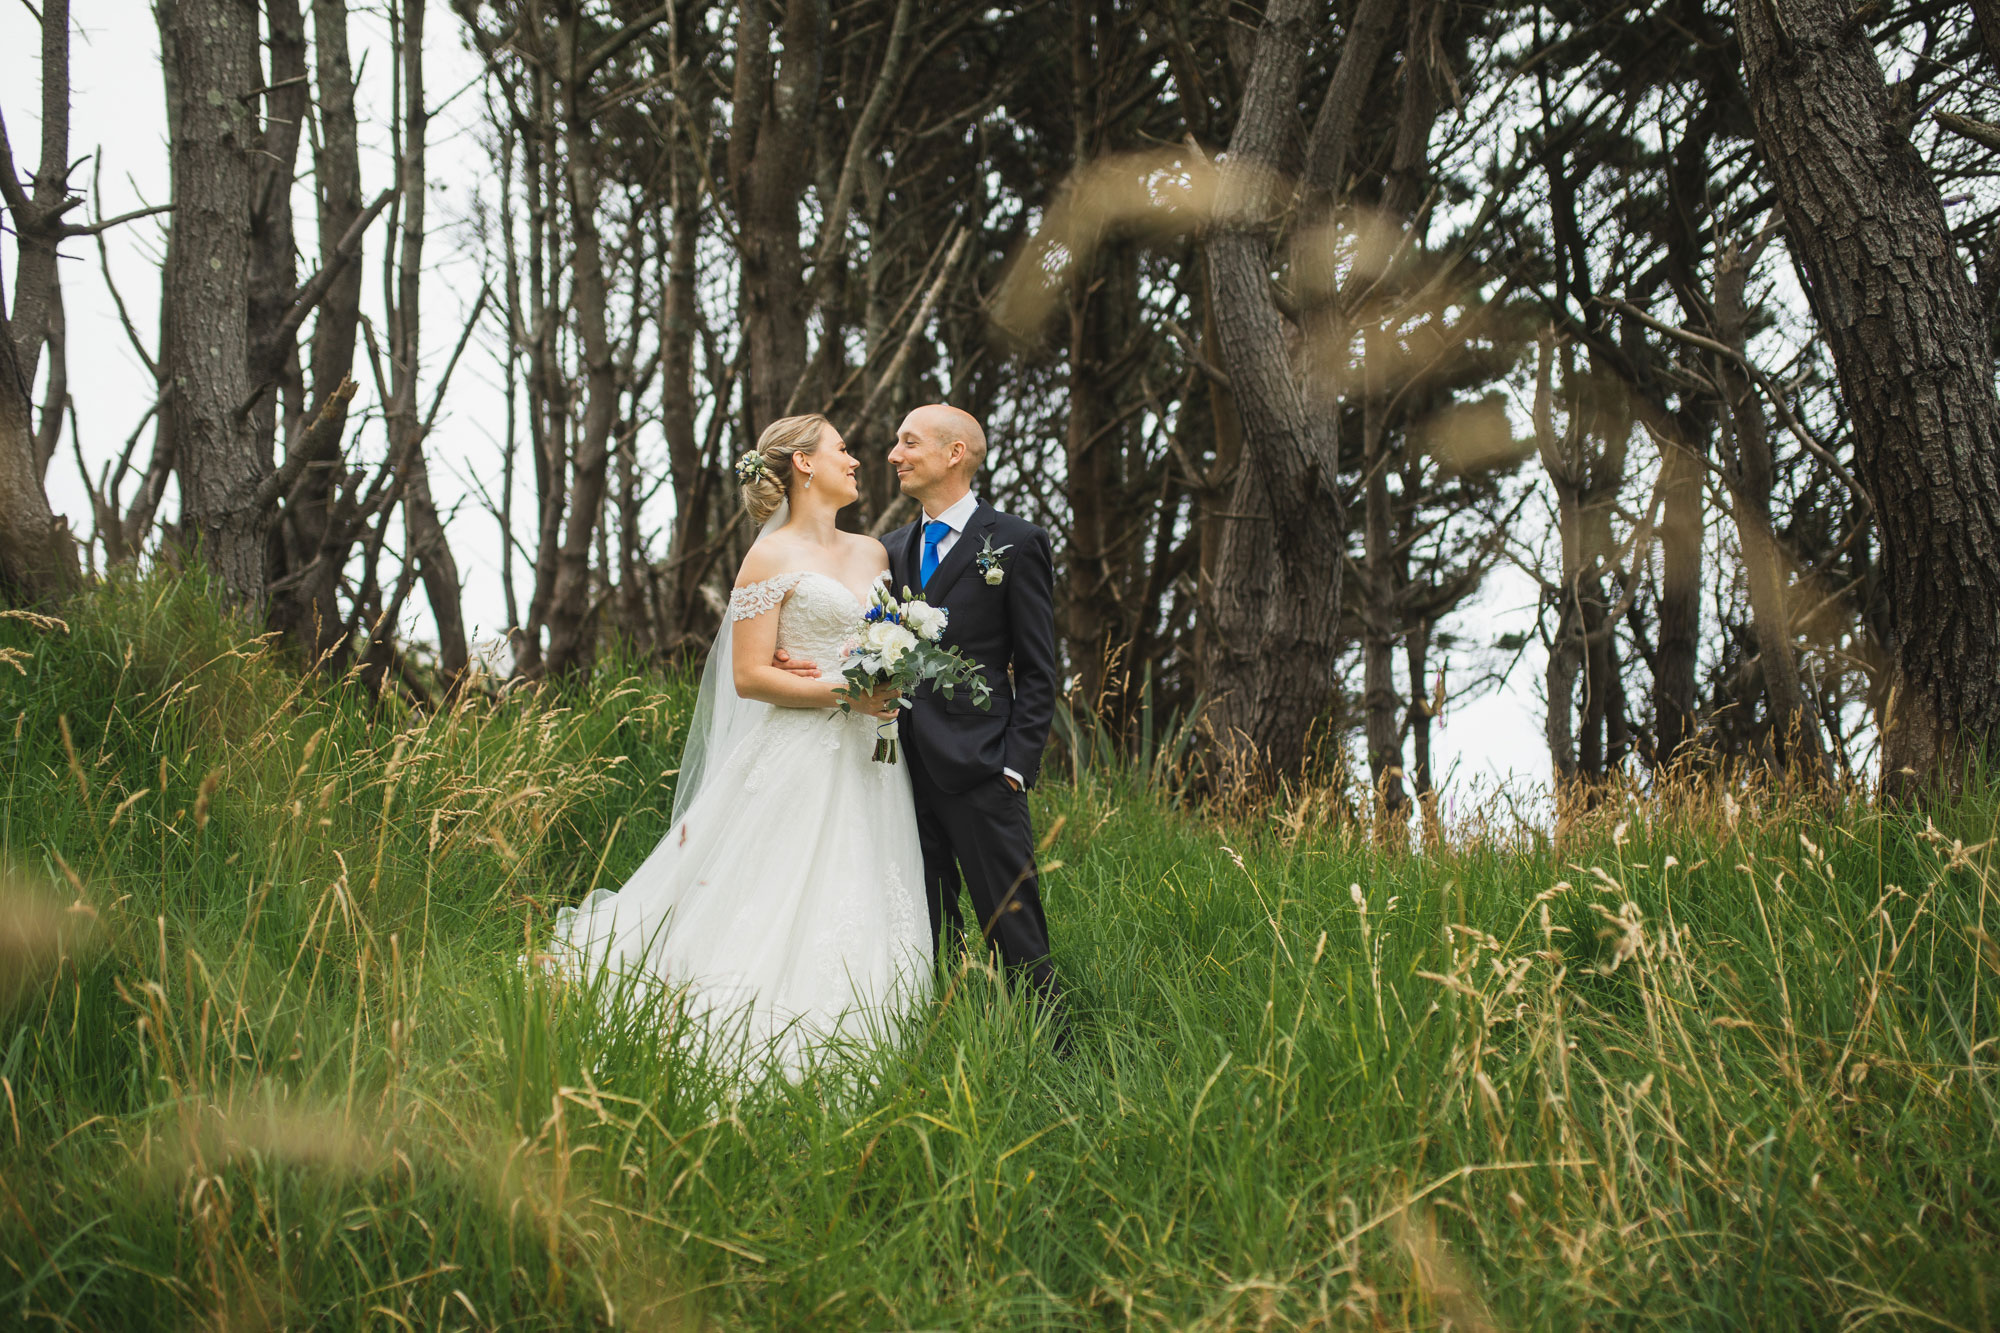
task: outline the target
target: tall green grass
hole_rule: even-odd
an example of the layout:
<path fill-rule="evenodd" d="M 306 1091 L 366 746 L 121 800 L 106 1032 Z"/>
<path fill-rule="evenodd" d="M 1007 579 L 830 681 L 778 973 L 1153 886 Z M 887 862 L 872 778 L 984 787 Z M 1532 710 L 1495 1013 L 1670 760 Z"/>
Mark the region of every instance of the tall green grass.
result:
<path fill-rule="evenodd" d="M 1994 1018 L 1994 793 L 1921 817 L 1792 809 L 1741 793 L 1671 810 L 1633 805 L 1566 839 L 1466 837 L 1435 856 L 1390 855 L 1289 809 L 1207 822 L 1102 765 L 1037 794 L 1049 912 L 1079 1031 L 1065 1063 L 980 963 L 956 958 L 896 1049 L 834 1058 L 799 1082 L 742 1086 L 636 999 L 551 986 L 517 964 L 553 908 L 632 869 L 663 830 L 687 684 L 608 673 L 565 698 L 517 692 L 428 717 L 296 674 L 187 581 L 122 577 L 91 592 L 61 629 L 0 620 L 0 842 L 11 865 L 0 948 L 0 1320 L 31 1327 L 1177 1327 L 1988 1327 L 2000 1278 L 2000 1022 Z"/>

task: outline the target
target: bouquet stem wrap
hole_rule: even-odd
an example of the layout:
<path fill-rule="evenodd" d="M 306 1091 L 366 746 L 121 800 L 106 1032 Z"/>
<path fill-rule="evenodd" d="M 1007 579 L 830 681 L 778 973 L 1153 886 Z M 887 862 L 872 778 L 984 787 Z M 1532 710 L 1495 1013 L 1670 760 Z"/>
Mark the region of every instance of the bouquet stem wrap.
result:
<path fill-rule="evenodd" d="M 872 756 L 873 761 L 894 764 L 899 762 L 899 721 L 894 717 L 882 722 L 877 729 L 878 734 Z"/>

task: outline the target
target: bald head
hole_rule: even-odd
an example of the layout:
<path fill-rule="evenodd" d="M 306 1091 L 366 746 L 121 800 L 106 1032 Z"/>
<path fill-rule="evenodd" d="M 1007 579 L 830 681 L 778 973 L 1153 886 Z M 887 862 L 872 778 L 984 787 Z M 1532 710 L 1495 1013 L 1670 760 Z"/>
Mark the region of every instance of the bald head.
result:
<path fill-rule="evenodd" d="M 931 443 L 949 453 L 953 443 L 963 443 L 967 452 L 963 465 L 968 482 L 983 464 L 987 451 L 986 436 L 979 422 L 968 412 L 947 404 L 930 404 L 918 408 L 909 415 L 914 427 L 928 437 Z"/>
<path fill-rule="evenodd" d="M 987 441 L 982 427 L 970 413 L 946 404 L 927 404 L 908 413 L 898 431 L 897 442 L 889 456 L 904 493 L 921 502 L 929 513 L 937 514 L 967 492 L 987 455 Z"/>

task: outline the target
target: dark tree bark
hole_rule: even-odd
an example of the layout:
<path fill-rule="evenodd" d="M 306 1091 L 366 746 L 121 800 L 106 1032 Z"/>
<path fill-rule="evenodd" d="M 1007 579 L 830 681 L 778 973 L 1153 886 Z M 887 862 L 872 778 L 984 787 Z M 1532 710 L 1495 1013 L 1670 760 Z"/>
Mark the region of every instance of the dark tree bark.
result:
<path fill-rule="evenodd" d="M 1547 707 L 1545 728 L 1559 813 L 1567 808 L 1579 781 L 1574 702 L 1576 681 L 1582 666 L 1585 639 L 1580 599 L 1569 590 L 1582 579 L 1582 510 L 1585 481 L 1573 447 L 1574 422 L 1568 434 L 1558 433 L 1554 423 L 1554 366 L 1556 351 L 1553 333 L 1545 333 L 1540 343 L 1532 414 L 1538 452 L 1555 496 L 1561 574 L 1558 583 L 1548 591 L 1556 598 L 1557 622 L 1549 641 L 1545 675 Z"/>
<path fill-rule="evenodd" d="M 1607 403 L 1605 388 L 1612 378 L 1600 372 L 1586 377 L 1570 393 L 1574 440 L 1586 482 L 1579 513 L 1582 562 L 1573 580 L 1566 580 L 1566 597 L 1577 602 L 1582 630 L 1584 673 L 1578 760 L 1581 776 L 1596 784 L 1617 771 L 1631 744 L 1626 720 L 1622 662 L 1615 630 L 1622 611 L 1614 608 L 1614 553 L 1613 512 L 1625 479 L 1633 421 L 1624 402 Z M 1573 372 L 1565 377 L 1572 386 L 1579 383 Z M 1593 440 L 1599 447 L 1593 455 L 1589 449 Z"/>
<path fill-rule="evenodd" d="M 1404 765 L 1405 703 L 1394 682 L 1394 646 L 1405 631 L 1401 611 L 1407 595 L 1407 544 L 1397 541 L 1389 483 L 1401 437 L 1392 440 L 1392 398 L 1404 398 L 1403 385 L 1390 382 L 1387 372 L 1393 353 L 1396 295 L 1384 299 L 1364 338 L 1362 429 L 1363 556 L 1357 597 L 1362 644 L 1364 728 L 1379 840 L 1398 847 L 1406 841 L 1409 804 Z M 1437 15 L 1435 0 L 1416 0 L 1408 6 L 1405 51 L 1411 54 L 1401 78 L 1401 101 L 1379 210 L 1384 223 L 1405 228 L 1413 226 L 1429 180 L 1429 140 L 1438 107 L 1428 53 Z M 1422 695 L 1422 680 L 1411 680 L 1412 694 Z"/>
<path fill-rule="evenodd" d="M 36 462 L 28 386 L 17 360 L 10 321 L 0 312 L 0 604 L 50 604 L 75 587 L 79 576 L 75 545 L 64 520 L 52 513 Z"/>
<path fill-rule="evenodd" d="M 1406 634 L 1406 666 L 1410 688 L 1407 722 L 1411 740 L 1411 783 L 1422 820 L 1424 844 L 1429 849 L 1442 848 L 1445 828 L 1440 817 L 1431 756 L 1433 722 L 1444 698 L 1444 681 L 1441 673 L 1436 693 L 1429 691 L 1428 659 L 1434 624 L 1425 618 Z"/>
<path fill-rule="evenodd" d="M 2000 71 L 2000 0 L 1971 0 L 1971 7 L 1982 47 L 1990 68 Z"/>
<path fill-rule="evenodd" d="M 1700 724 L 1696 701 L 1703 566 L 1704 515 L 1704 462 L 1700 452 L 1706 442 L 1706 430 L 1690 413 L 1680 413 L 1670 425 L 1673 440 L 1662 452 L 1661 575 L 1657 606 L 1658 626 L 1653 670 L 1654 766 L 1662 769 L 1680 761 L 1697 739 Z"/>
<path fill-rule="evenodd" d="M 621 70 L 620 55 L 664 23 L 670 8 L 644 10 L 628 23 L 609 27 L 590 6 L 570 2 L 485 21 L 485 7 L 466 0 L 454 3 L 505 93 L 523 155 L 527 221 L 525 291 L 510 247 L 506 292 L 511 336 L 526 355 L 537 513 L 533 587 L 525 623 L 511 634 L 517 671 L 530 677 L 586 671 L 595 656 L 598 595 L 609 570 L 592 571 L 609 493 L 610 467 L 622 396 L 633 377 L 613 338 L 611 287 L 622 252 L 605 246 L 600 205 L 629 148 L 609 135 L 606 118 L 626 100 L 653 86 L 643 73 L 608 91 L 603 85 Z M 564 332 L 573 333 L 581 364 L 575 377 L 562 362 Z M 634 212 L 653 208 L 655 196 L 640 191 Z M 644 258 L 635 252 L 624 259 L 642 268 Z"/>
<path fill-rule="evenodd" d="M 1065 299 L 1067 415 L 1064 424 L 1065 488 L 1069 511 L 1066 571 L 1060 614 L 1077 696 L 1114 732 L 1123 734 L 1138 703 L 1146 647 L 1142 639 L 1147 519 L 1151 502 L 1136 420 L 1149 331 L 1139 319 L 1140 257 L 1136 244 L 1116 239 L 1097 245 L 1083 262 L 1072 262 Z M 1152 73 L 1137 18 L 1103 2 L 1074 4 L 1071 17 L 1069 98 L 1071 163 L 1079 172 L 1101 157 L 1136 147 L 1129 122 L 1151 104 L 1141 93 Z M 1089 208 L 1073 186 L 1060 208 Z"/>
<path fill-rule="evenodd" d="M 421 413 L 418 396 L 422 270 L 425 220 L 425 173 L 428 118 L 423 67 L 424 0 L 403 0 L 402 28 L 397 45 L 402 75 L 402 108 L 398 252 L 386 270 L 393 278 L 389 307 L 390 381 L 385 410 L 392 452 L 400 461 L 404 517 L 408 540 L 406 558 L 415 560 L 438 633 L 438 666 L 448 693 L 456 690 L 470 662 L 462 611 L 461 579 L 431 492 L 426 453 L 430 415 Z"/>
<path fill-rule="evenodd" d="M 2000 744 L 2000 418 L 1987 331 L 1927 166 L 1907 137 L 1864 26 L 1845 0 L 1737 0 L 1735 10 L 1759 146 L 1782 208 L 1787 240 L 1834 360 L 1854 426 L 1857 472 L 1877 507 L 1895 638 L 1896 700 L 1883 738 L 1882 781 L 1891 795 L 1955 781 L 1968 761 Z"/>
<path fill-rule="evenodd" d="M 1654 731 L 1651 763 L 1656 770 L 1670 768 L 1691 754 L 1700 730 L 1697 695 L 1704 557 L 1706 460 L 1712 428 L 1713 406 L 1706 397 L 1684 394 L 1678 411 L 1660 414 L 1655 429 L 1662 442 L 1661 572 L 1657 605 L 1657 637 L 1652 665 Z M 1699 295 L 1707 196 L 1711 186 L 1708 147 L 1721 119 L 1723 96 L 1731 91 L 1718 79 L 1704 84 L 1704 95 L 1666 170 L 1666 268 L 1690 322 L 1706 322 Z"/>
<path fill-rule="evenodd" d="M 544 673 L 543 640 L 553 592 L 567 490 L 570 390 L 557 357 L 560 313 L 558 276 L 562 266 L 562 230 L 559 217 L 558 138 L 554 80 L 546 62 L 525 51 L 519 78 L 507 79 L 514 102 L 510 112 L 520 125 L 526 212 L 526 292 L 519 291 L 519 264 L 509 262 L 510 336 L 526 351 L 529 440 L 536 500 L 535 544 L 527 620 L 510 633 L 517 672 L 532 679 Z M 503 47 L 497 36 L 476 35 L 491 62 Z M 474 8 L 462 3 L 459 11 L 478 35 Z"/>
<path fill-rule="evenodd" d="M 1715 358 L 1714 376 L 1726 402 L 1723 470 L 1742 553 L 1760 669 L 1769 712 L 1771 756 L 1777 768 L 1794 771 L 1815 783 L 1830 779 L 1819 727 L 1801 679 L 1788 602 L 1788 572 L 1774 528 L 1771 502 L 1777 475 L 1768 420 L 1756 387 L 1742 368 L 1749 324 L 1744 289 L 1754 258 L 1731 244 L 1717 257 L 1713 304 L 1717 339 L 1737 354 Z"/>
<path fill-rule="evenodd" d="M 1405 782 L 1403 743 L 1404 702 L 1393 675 L 1394 648 L 1401 628 L 1397 611 L 1407 579 L 1404 552 L 1395 540 L 1393 504 L 1388 485 L 1393 461 L 1388 407 L 1389 387 L 1381 383 L 1379 367 L 1387 359 L 1387 337 L 1377 328 L 1366 333 L 1364 376 L 1367 385 L 1362 410 L 1363 506 L 1362 535 L 1363 555 L 1352 600 L 1357 607 L 1363 668 L 1363 724 L 1371 787 L 1374 794 L 1376 836 L 1384 845 L 1399 845 L 1406 840 L 1409 802 Z"/>
<path fill-rule="evenodd" d="M 747 406 L 752 436 L 785 413 L 806 370 L 809 298 L 801 246 L 800 203 L 812 179 L 813 128 L 821 88 L 829 14 L 826 0 L 781 0 L 753 0 L 741 0 L 728 165 L 738 232 L 742 286 L 741 333 L 747 348 Z M 774 28 L 779 50 L 771 51 Z"/>
<path fill-rule="evenodd" d="M 42 6 L 42 143 L 31 194 L 22 188 L 4 123 L 0 123 L 0 197 L 12 222 L 18 247 L 11 316 L 4 284 L 0 284 L 0 600 L 51 603 L 75 586 L 79 576 L 77 550 L 65 520 L 53 514 L 44 487 L 46 464 L 66 403 L 57 245 L 69 233 L 64 218 L 80 201 L 68 191 L 69 65 L 69 6 L 66 0 L 49 0 Z M 36 428 L 30 394 L 44 342 L 51 343 L 50 390 L 40 430 Z"/>
<path fill-rule="evenodd" d="M 582 5 L 576 5 L 558 22 L 553 57 L 562 108 L 563 177 L 570 225 L 572 299 L 581 349 L 585 384 L 584 410 L 571 471 L 568 514 L 557 556 L 547 615 L 546 670 L 560 675 L 587 669 L 594 656 L 594 637 L 590 623 L 590 552 L 606 498 L 611 437 L 616 418 L 620 385 L 608 324 L 609 293 L 598 213 L 602 186 L 589 61 Z M 796 254 L 797 224 L 794 216 L 793 249 Z M 797 335 L 803 343 L 803 320 Z"/>
<path fill-rule="evenodd" d="M 41 73 L 42 77 L 40 156 L 30 195 L 22 193 L 10 145 L 5 144 L 4 127 L 0 127 L 0 176 L 16 234 L 17 258 L 11 319 L 16 366 L 23 381 L 32 388 L 45 342 L 60 314 L 58 246 L 65 233 L 64 217 L 82 201 L 70 192 L 68 151 L 70 114 L 69 5 L 66 0 L 53 0 L 42 7 Z"/>
<path fill-rule="evenodd" d="M 849 450 L 864 460 L 862 507 L 846 516 L 863 525 L 881 517 L 894 498 L 893 474 L 886 464 L 898 415 L 858 416 L 872 383 L 854 393 L 854 376 L 848 372 L 848 352 L 854 325 L 869 326 L 865 316 L 856 321 L 849 245 L 857 212 L 867 221 L 871 272 L 879 276 L 897 256 L 875 224 L 880 223 L 885 181 L 882 142 L 891 112 L 907 91 L 908 59 L 917 22 L 915 0 L 895 0 L 875 40 L 838 43 L 838 71 L 829 82 L 839 112 L 816 116 L 812 167 L 822 212 L 813 251 L 809 299 L 820 320 L 819 340 L 806 373 L 796 382 L 787 404 L 788 412 L 820 409 L 854 425 L 845 435 Z M 876 325 L 863 345 L 864 358 L 872 358 L 887 330 Z"/>
<path fill-rule="evenodd" d="M 1336 444 L 1329 412 L 1312 408 L 1292 365 L 1285 322 L 1272 295 L 1269 236 L 1260 228 L 1238 226 L 1216 232 L 1205 246 L 1215 328 L 1241 427 L 1244 453 L 1228 503 L 1229 517 L 1208 588 L 1209 631 L 1204 676 L 1214 701 L 1209 718 L 1238 772 L 1298 773 L 1303 765 L 1308 737 L 1336 697 L 1333 664 L 1338 652 L 1344 524 L 1337 488 Z M 1298 86 L 1315 24 L 1315 7 L 1302 0 L 1274 0 L 1259 32 L 1239 119 L 1230 139 L 1228 177 L 1281 167 L 1296 123 Z"/>
<path fill-rule="evenodd" d="M 341 461 L 358 334 L 363 267 L 358 261 L 341 264 L 316 311 L 309 351 L 311 394 L 303 420 L 291 426 L 285 456 L 296 476 L 278 519 L 269 624 L 288 635 L 308 664 L 332 660 L 344 623 L 337 602 L 340 576 L 358 529 L 351 503 L 342 504 Z M 354 80 L 348 41 L 346 0 L 312 0 L 314 70 L 319 132 L 314 144 L 318 250 L 322 264 L 332 264 L 363 217 Z"/>
<path fill-rule="evenodd" d="M 252 391 L 258 398 L 251 414 L 260 455 L 273 457 L 282 415 L 295 425 L 303 410 L 303 385 L 295 337 L 285 321 L 297 288 L 296 241 L 291 196 L 301 135 L 310 107 L 304 21 L 298 0 L 266 0 L 269 28 L 269 67 L 262 80 L 268 91 L 250 101 L 250 108 L 264 107 L 264 125 L 261 149 L 252 162 L 255 173 L 250 204 L 249 338 Z"/>
<path fill-rule="evenodd" d="M 705 460 L 697 422 L 696 359 L 700 319 L 696 257 L 702 206 L 702 191 L 696 156 L 704 146 L 679 132 L 671 146 L 671 231 L 660 320 L 661 422 L 668 448 L 675 513 L 665 572 L 665 603 L 661 617 L 662 648 L 671 653 L 703 641 L 711 625 L 703 611 L 700 587 L 707 571 L 700 554 L 717 524 L 711 516 L 711 497 L 719 488 Z M 727 416 L 726 406 L 718 402 L 715 412 Z"/>
<path fill-rule="evenodd" d="M 1578 371 L 1573 344 L 1558 346 L 1553 330 L 1546 330 L 1540 344 L 1533 413 L 1537 450 L 1555 497 L 1560 569 L 1556 581 L 1543 580 L 1544 605 L 1556 610 L 1556 625 L 1548 641 L 1546 725 L 1560 825 L 1576 810 L 1595 800 L 1604 779 L 1616 770 L 1631 745 L 1624 710 L 1623 665 L 1616 650 L 1615 629 L 1637 594 L 1637 570 L 1645 557 L 1649 523 L 1634 530 L 1624 544 L 1614 539 L 1612 517 L 1624 481 L 1629 438 L 1634 426 L 1618 380 L 1600 369 Z M 1562 430 L 1555 427 L 1555 403 L 1560 396 L 1566 417 Z M 1619 568 L 1623 552 L 1633 549 L 1629 569 Z M 1560 361 L 1561 383 L 1553 377 Z"/>
<path fill-rule="evenodd" d="M 258 13 L 254 0 L 160 0 L 156 8 L 164 62 L 171 66 L 173 213 L 162 299 L 170 313 L 162 353 L 163 393 L 174 433 L 174 454 L 181 479 L 183 537 L 197 542 L 231 600 L 260 605 L 265 594 L 266 509 L 258 494 L 272 471 L 271 458 L 260 451 L 251 415 L 249 304 L 251 250 L 248 224 L 263 137 L 255 115 L 241 98 L 259 88 Z"/>

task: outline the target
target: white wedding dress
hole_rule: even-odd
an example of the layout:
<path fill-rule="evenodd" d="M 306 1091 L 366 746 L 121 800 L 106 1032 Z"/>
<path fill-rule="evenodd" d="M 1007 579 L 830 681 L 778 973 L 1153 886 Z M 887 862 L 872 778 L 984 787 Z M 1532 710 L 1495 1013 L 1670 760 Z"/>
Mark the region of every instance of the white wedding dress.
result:
<path fill-rule="evenodd" d="M 657 847 L 619 890 L 600 890 L 557 916 L 552 952 L 563 971 L 578 977 L 598 968 L 684 994 L 690 1015 L 745 1068 L 772 1060 L 792 1077 L 827 1047 L 881 1041 L 929 985 L 931 944 L 919 844 L 907 768 L 871 760 L 878 722 L 860 713 L 780 707 L 737 699 L 727 675 L 718 683 L 712 674 L 703 694 L 729 692 L 713 705 L 736 722 L 725 753 L 709 748 L 697 789 Z M 795 572 L 735 590 L 717 645 L 724 667 L 732 622 L 778 610 L 778 645 L 793 655 L 831 664 L 857 632 L 863 608 L 847 585 L 821 572 Z"/>

